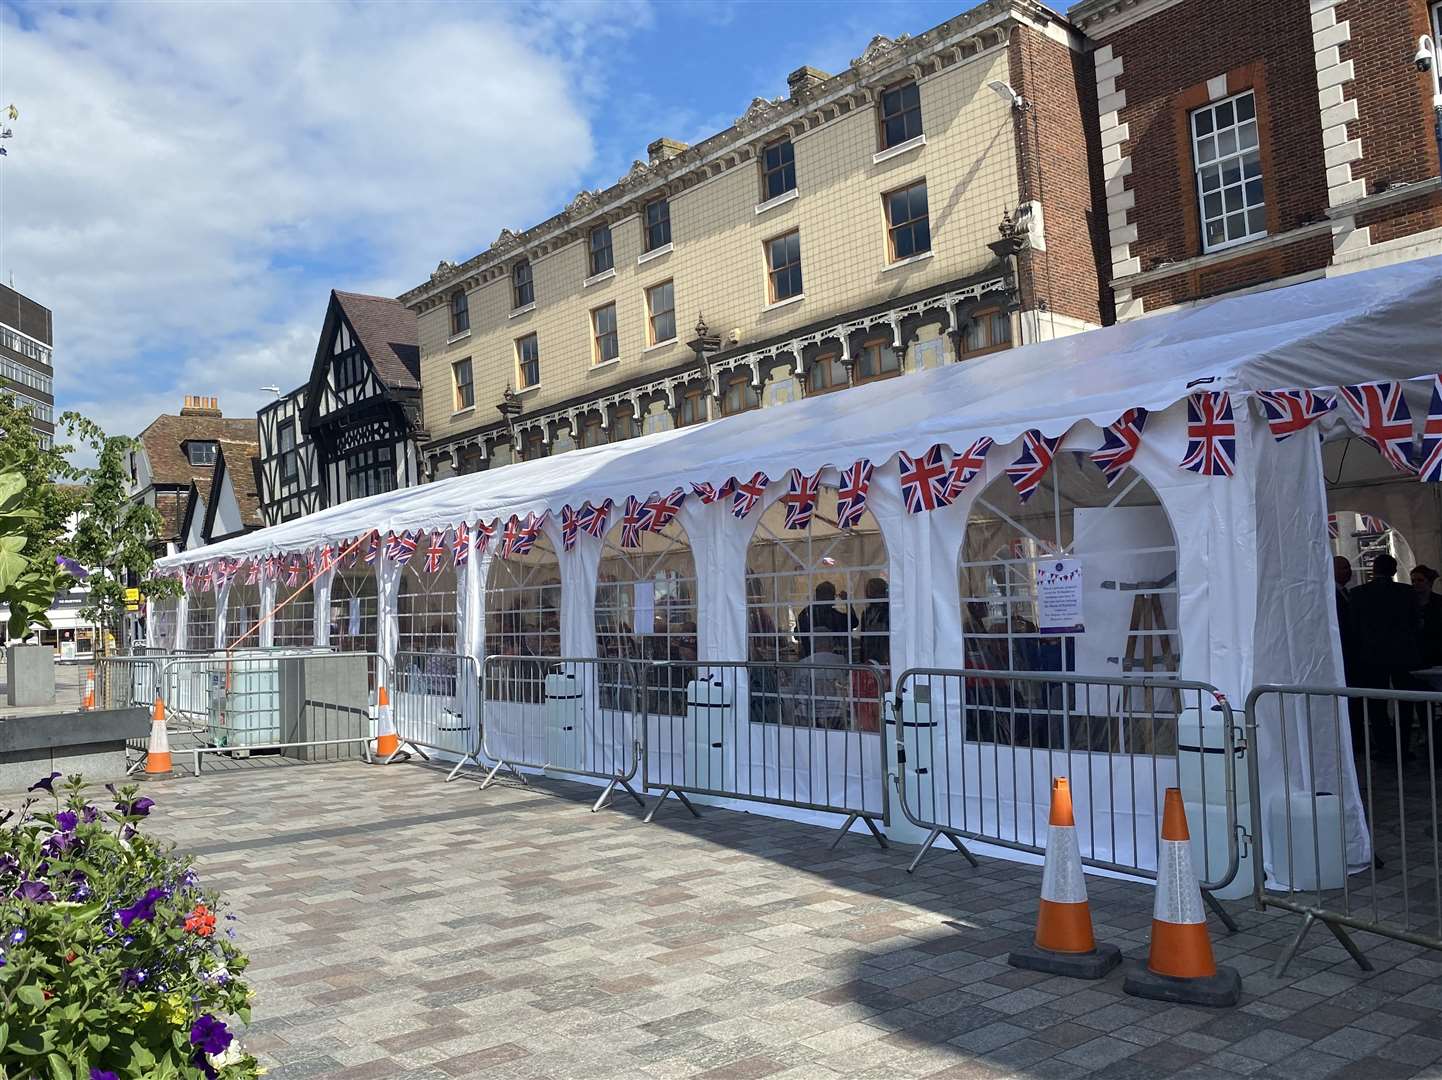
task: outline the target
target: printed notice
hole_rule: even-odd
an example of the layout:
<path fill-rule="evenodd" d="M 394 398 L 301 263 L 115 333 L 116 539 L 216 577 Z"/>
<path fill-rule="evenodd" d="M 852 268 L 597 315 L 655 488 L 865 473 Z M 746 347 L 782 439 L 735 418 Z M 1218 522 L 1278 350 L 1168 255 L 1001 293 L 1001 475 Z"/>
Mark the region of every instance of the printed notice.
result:
<path fill-rule="evenodd" d="M 1044 634 L 1077 634 L 1084 633 L 1082 585 L 1083 579 L 1081 561 L 1074 559 L 1061 559 L 1039 563 L 1036 569 L 1036 584 L 1039 630 Z"/>
<path fill-rule="evenodd" d="M 654 581 L 641 581 L 634 584 L 632 612 L 633 616 L 633 632 L 637 637 L 650 634 L 654 632 L 656 590 Z"/>

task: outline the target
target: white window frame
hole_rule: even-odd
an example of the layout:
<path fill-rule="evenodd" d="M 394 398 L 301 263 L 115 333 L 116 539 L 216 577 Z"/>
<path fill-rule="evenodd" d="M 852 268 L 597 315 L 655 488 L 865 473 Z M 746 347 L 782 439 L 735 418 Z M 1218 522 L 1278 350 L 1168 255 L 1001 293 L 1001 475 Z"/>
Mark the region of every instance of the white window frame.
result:
<path fill-rule="evenodd" d="M 1221 221 L 1237 211 L 1228 212 L 1225 203 L 1225 192 L 1230 185 L 1221 184 L 1214 192 L 1204 191 L 1202 175 L 1204 169 L 1216 167 L 1220 172 L 1223 162 L 1235 159 L 1240 163 L 1253 149 L 1257 152 L 1260 166 L 1260 123 L 1257 113 L 1256 88 L 1250 88 L 1187 111 L 1186 119 L 1191 153 L 1199 232 L 1203 253 L 1212 253 L 1241 245 L 1268 235 L 1265 225 L 1267 179 L 1264 172 L 1259 175 L 1263 188 L 1262 202 L 1255 207 L 1248 205 L 1245 192 L 1248 180 L 1243 169 L 1240 187 L 1243 194 L 1242 214 L 1249 218 L 1253 209 L 1261 209 L 1265 224 L 1260 231 L 1254 231 L 1216 243 L 1209 243 L 1207 234 L 1208 219 L 1205 207 L 1206 194 L 1219 194 L 1223 201 Z M 1258 138 L 1257 145 L 1246 150 L 1238 149 L 1226 155 L 1219 154 L 1203 162 L 1200 156 L 1200 139 L 1195 130 L 1195 117 L 1205 111 L 1214 113 L 1213 126 L 1206 138 L 1215 138 L 1218 130 L 1215 121 L 1215 111 L 1229 102 L 1233 107 L 1233 122 L 1227 130 L 1237 130 L 1240 126 L 1235 120 L 1235 103 L 1247 97 L 1253 98 L 1253 113 L 1251 122 L 1257 131 Z"/>

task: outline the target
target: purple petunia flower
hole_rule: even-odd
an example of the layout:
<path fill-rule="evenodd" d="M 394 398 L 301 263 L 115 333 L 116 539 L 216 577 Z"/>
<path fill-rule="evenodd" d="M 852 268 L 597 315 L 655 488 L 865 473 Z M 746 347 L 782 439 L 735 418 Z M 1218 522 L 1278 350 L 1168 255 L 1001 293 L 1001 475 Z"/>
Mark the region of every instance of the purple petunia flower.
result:
<path fill-rule="evenodd" d="M 128 929 L 135 921 L 150 921 L 154 919 L 156 902 L 166 897 L 167 893 L 163 889 L 152 888 L 137 902 L 126 908 L 119 909 L 116 914 L 123 928 Z"/>
<path fill-rule="evenodd" d="M 6 952 L 4 948 L 0 946 L 0 967 L 4 967 L 7 962 Z"/>
<path fill-rule="evenodd" d="M 0 876 L 10 876 L 18 874 L 19 868 L 18 860 L 9 852 L 4 852 L 0 854 Z"/>
<path fill-rule="evenodd" d="M 217 1070 L 212 1066 L 204 1051 L 197 1052 L 192 1063 L 209 1080 L 218 1080 L 219 1074 Z"/>
<path fill-rule="evenodd" d="M 89 576 L 89 571 L 75 560 L 62 555 L 55 555 L 56 566 L 69 573 L 78 580 L 83 580 Z M 92 1070 L 92 1080 L 96 1079 Z M 113 1074 L 104 1074 L 109 1076 L 113 1078 Z"/>
<path fill-rule="evenodd" d="M 144 968 L 129 968 L 122 971 L 121 982 L 122 989 L 131 988 L 138 988 L 144 985 L 150 975 Z"/>
<path fill-rule="evenodd" d="M 28 931 L 24 928 L 18 928 L 11 932 L 8 939 L 12 946 L 20 946 L 28 939 Z"/>
<path fill-rule="evenodd" d="M 53 857 L 60 855 L 80 842 L 73 832 L 56 832 L 51 834 L 41 846 L 41 853 L 46 856 Z"/>
<path fill-rule="evenodd" d="M 209 1014 L 203 1014 L 193 1023 L 190 1034 L 190 1042 L 206 1054 L 218 1055 L 223 1053 L 233 1040 L 233 1036 L 222 1021 Z"/>
<path fill-rule="evenodd" d="M 72 811 L 62 811 L 56 814 L 56 827 L 62 831 L 67 832 L 73 831 L 77 828 L 79 821 L 77 814 Z"/>
<path fill-rule="evenodd" d="M 27 880 L 22 882 L 12 895 L 16 898 L 36 903 L 52 902 L 55 898 L 49 887 L 45 882 L 36 880 Z"/>
<path fill-rule="evenodd" d="M 59 772 L 52 772 L 49 777 L 44 778 L 38 781 L 27 789 L 28 793 L 38 790 L 43 790 L 53 795 L 53 787 L 54 781 L 63 775 Z"/>
<path fill-rule="evenodd" d="M 118 1080 L 118 1075 L 114 1072 L 93 1067 L 90 1069 L 90 1080 Z"/>
<path fill-rule="evenodd" d="M 100 815 L 98 810 L 91 805 L 87 804 L 82 808 L 82 819 L 84 823 L 89 824 L 96 822 Z"/>

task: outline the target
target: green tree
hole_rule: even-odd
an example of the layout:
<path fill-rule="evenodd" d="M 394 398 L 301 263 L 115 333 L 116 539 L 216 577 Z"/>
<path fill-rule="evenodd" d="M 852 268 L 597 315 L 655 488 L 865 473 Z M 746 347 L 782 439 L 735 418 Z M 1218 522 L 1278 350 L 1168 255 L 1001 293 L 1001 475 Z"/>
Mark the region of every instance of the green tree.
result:
<path fill-rule="evenodd" d="M 102 630 L 96 649 L 103 650 L 107 633 L 120 638 L 125 611 L 125 591 L 129 580 L 137 581 L 143 596 L 172 595 L 178 586 L 172 579 L 150 577 L 155 557 L 148 543 L 161 524 L 155 509 L 128 498 L 125 457 L 138 443 L 128 436 L 108 436 L 97 424 L 71 411 L 61 417 L 70 432 L 94 452 L 95 465 L 79 471 L 87 489 L 71 541 L 74 558 L 89 571 L 89 597 L 80 614 Z"/>

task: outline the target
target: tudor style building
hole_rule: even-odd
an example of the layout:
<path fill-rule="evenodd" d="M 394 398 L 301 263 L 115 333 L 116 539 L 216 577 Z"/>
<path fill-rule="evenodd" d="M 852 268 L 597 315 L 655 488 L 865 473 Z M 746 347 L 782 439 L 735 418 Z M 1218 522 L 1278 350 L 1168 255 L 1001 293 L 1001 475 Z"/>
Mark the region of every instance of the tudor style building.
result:
<path fill-rule="evenodd" d="M 1110 248 L 1109 269 L 1118 318 L 1131 318 L 1239 290 L 1264 288 L 1442 252 L 1442 171 L 1439 167 L 1437 41 L 1442 38 L 1442 3 L 1437 0 L 1317 0 L 1262 4 L 1247 0 L 1085 0 L 1069 9 L 1071 19 L 1095 44 L 1095 85 Z"/>
<path fill-rule="evenodd" d="M 352 499 L 413 485 L 419 481 L 417 441 L 422 435 L 419 357 L 414 313 L 396 300 L 332 290 L 309 381 L 258 412 L 260 452 L 260 504 L 266 525 L 275 524 Z"/>
<path fill-rule="evenodd" d="M 1099 283 L 1101 177 L 1087 139 L 1095 103 L 1078 89 L 1095 83 L 1083 40 L 1063 18 L 1031 0 L 991 0 L 914 38 L 877 38 L 839 75 L 802 66 L 788 78 L 788 97 L 754 101 L 733 126 L 693 147 L 660 138 L 616 185 L 579 194 L 562 213 L 517 234 L 505 229 L 490 249 L 458 265 L 443 261 L 430 280 L 400 297 L 418 316 L 428 474 L 439 477 L 693 423 L 974 357 L 1022 341 L 1083 330 L 1110 320 L 1110 303 Z"/>

